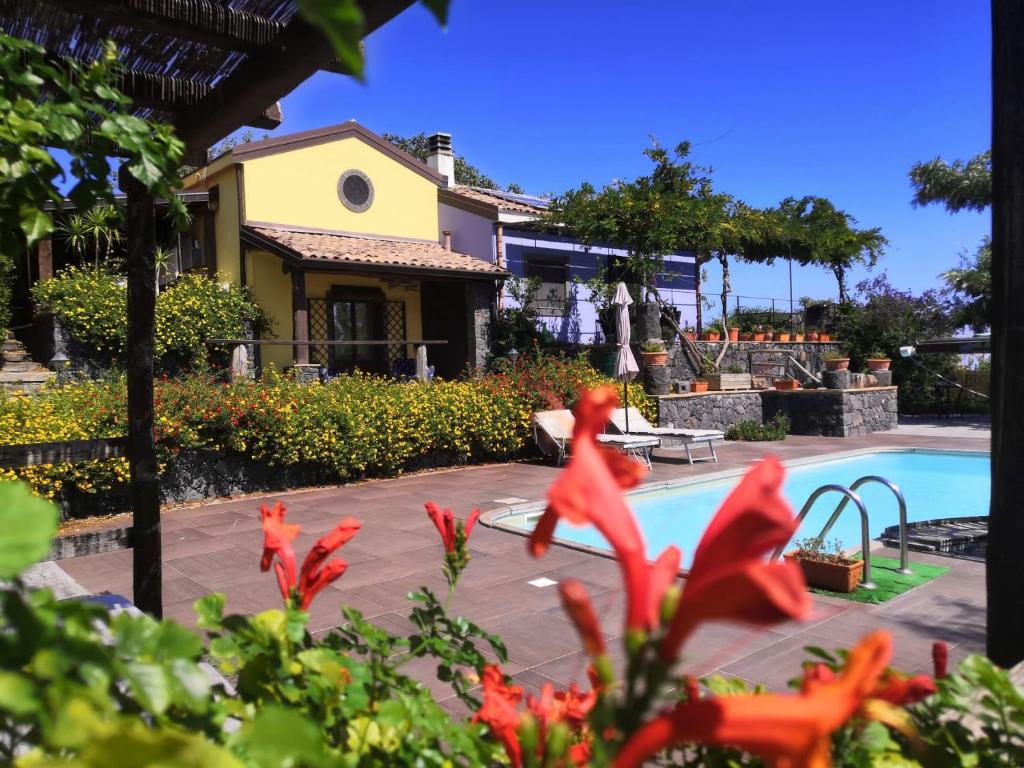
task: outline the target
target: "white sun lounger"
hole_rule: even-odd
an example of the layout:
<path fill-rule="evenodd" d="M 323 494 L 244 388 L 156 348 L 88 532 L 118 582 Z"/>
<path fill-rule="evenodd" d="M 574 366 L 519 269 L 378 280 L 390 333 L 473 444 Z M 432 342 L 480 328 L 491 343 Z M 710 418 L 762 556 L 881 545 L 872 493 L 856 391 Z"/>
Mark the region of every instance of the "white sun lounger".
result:
<path fill-rule="evenodd" d="M 575 422 L 570 410 L 536 411 L 533 417 L 534 440 L 543 452 L 555 454 L 559 465 L 565 460 L 571 448 L 572 435 Z M 600 443 L 617 449 L 629 455 L 651 469 L 650 452 L 660 444 L 660 439 L 655 436 L 602 434 L 597 438 Z"/>
<path fill-rule="evenodd" d="M 685 429 L 669 427 L 653 427 L 637 409 L 630 407 L 629 412 L 629 431 L 626 430 L 626 410 L 619 408 L 612 412 L 611 423 L 623 436 L 656 437 L 660 442 L 660 447 L 668 449 L 682 447 L 685 451 L 690 465 L 697 461 L 718 461 L 714 443 L 724 439 L 724 432 L 717 430 L 693 429 Z M 710 456 L 702 457 L 694 457 L 691 452 L 691 446 L 702 443 L 706 444 L 710 452 Z"/>

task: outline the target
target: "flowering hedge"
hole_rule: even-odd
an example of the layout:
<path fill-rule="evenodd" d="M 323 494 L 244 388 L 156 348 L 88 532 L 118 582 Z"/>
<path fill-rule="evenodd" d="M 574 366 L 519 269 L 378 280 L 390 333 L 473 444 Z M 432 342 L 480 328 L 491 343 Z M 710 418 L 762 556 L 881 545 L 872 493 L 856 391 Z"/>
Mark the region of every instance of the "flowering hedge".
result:
<path fill-rule="evenodd" d="M 204 341 L 213 338 L 240 338 L 248 328 L 253 330 L 265 328 L 268 320 L 246 291 L 228 282 L 215 281 L 197 273 L 185 273 L 157 296 L 156 306 L 154 352 L 158 361 L 168 368 L 193 367 L 208 357 Z M 55 278 L 37 283 L 33 290 L 34 298 L 40 307 L 54 314 L 72 339 L 80 345 L 87 356 L 104 365 L 123 359 L 126 343 L 127 291 L 122 277 L 106 270 L 70 267 Z"/>
<path fill-rule="evenodd" d="M 933 644 L 933 674 L 892 669 L 893 638 L 879 629 L 837 654 L 813 648 L 787 695 L 718 676 L 698 680 L 686 673 L 685 644 L 708 621 L 759 627 L 811 618 L 812 606 L 799 565 L 767 562 L 766 555 L 791 537 L 798 523 L 781 494 L 785 470 L 773 456 L 755 464 L 723 504 L 700 539 L 686 581 L 679 580 L 680 551 L 669 545 L 652 563 L 623 495 L 645 472 L 637 463 L 595 442 L 616 400 L 610 387 L 584 396 L 578 408 L 577 451 L 549 491 L 549 505 L 528 541 L 531 556 L 544 556 L 557 522 L 597 527 L 619 560 L 625 604 L 621 626 L 603 625 L 582 582 L 564 578 L 558 585 L 563 607 L 589 661 L 586 678 L 559 690 L 551 681 L 529 694 L 501 669 L 508 655 L 500 638 L 448 611 L 447 604 L 472 561 L 469 543 L 478 511 L 459 521 L 450 510 L 428 502 L 425 509 L 440 535 L 449 600 L 442 602 L 425 586 L 410 594 L 411 610 L 403 633 L 375 625 L 343 603 L 334 628 L 314 636 L 308 631 L 310 605 L 346 594 L 324 589 L 347 573 L 344 545 L 361 534 L 362 522 L 347 516 L 313 542 L 301 562 L 295 550 L 302 526 L 287 522 L 284 504 L 262 505 L 263 550 L 253 561 L 275 577 L 284 607 L 249 616 L 224 614 L 226 596 L 212 593 L 194 603 L 205 640 L 174 623 L 126 613 L 113 617 L 103 607 L 24 588 L 17 575 L 46 552 L 57 521 L 53 508 L 13 484 L 0 484 L 0 526 L 19 546 L 0 549 L 0 750 L 19 765 L 257 766 L 465 766 L 510 764 L 515 768 L 683 766 L 797 768 L 1016 766 L 1024 764 L 1024 692 L 985 658 L 972 655 L 951 671 L 946 643 Z M 436 669 L 438 695 L 450 688 L 468 714 L 439 706 L 428 688 L 404 673 L 403 666 L 418 658 Z M 232 687 L 212 678 L 203 662 L 234 678 Z"/>
<path fill-rule="evenodd" d="M 155 395 L 155 434 L 162 465 L 183 449 L 231 450 L 277 467 L 311 466 L 340 481 L 371 475 L 393 475 L 427 456 L 441 454 L 450 463 L 509 458 L 523 450 L 531 412 L 525 398 L 506 381 L 494 378 L 429 384 L 403 384 L 364 375 L 342 376 L 327 385 L 303 386 L 282 377 L 269 376 L 258 382 L 246 380 L 225 384 L 197 375 L 158 380 Z M 16 444 L 125 435 L 126 431 L 126 394 L 123 379 L 103 382 L 75 383 L 46 391 L 38 396 L 0 399 L 0 432 L 7 443 Z M 51 465 L 0 470 L 0 478 L 24 478 L 39 495 L 52 497 L 64 491 L 110 491 L 128 478 L 124 459 L 69 465 Z"/>

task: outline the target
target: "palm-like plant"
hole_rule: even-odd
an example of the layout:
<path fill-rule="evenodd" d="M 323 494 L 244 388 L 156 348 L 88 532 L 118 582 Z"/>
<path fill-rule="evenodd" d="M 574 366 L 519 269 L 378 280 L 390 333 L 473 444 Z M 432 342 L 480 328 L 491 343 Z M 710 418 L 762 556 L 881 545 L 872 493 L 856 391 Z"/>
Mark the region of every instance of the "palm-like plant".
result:
<path fill-rule="evenodd" d="M 160 289 L 160 283 L 159 283 L 161 272 L 167 273 L 170 259 L 171 251 L 158 245 L 154 250 L 154 259 L 156 275 L 156 282 L 155 286 L 156 294 L 159 295 Z"/>
<path fill-rule="evenodd" d="M 104 252 L 105 258 L 109 258 L 114 244 L 120 241 L 121 237 L 119 212 L 113 205 L 101 205 L 90 209 L 84 215 L 85 228 L 93 241 L 94 251 L 94 267 L 99 267 L 101 245 Z"/>
<path fill-rule="evenodd" d="M 58 226 L 58 233 L 64 239 L 71 250 L 78 254 L 79 258 L 83 258 L 90 237 L 84 216 L 77 212 L 66 217 Z"/>

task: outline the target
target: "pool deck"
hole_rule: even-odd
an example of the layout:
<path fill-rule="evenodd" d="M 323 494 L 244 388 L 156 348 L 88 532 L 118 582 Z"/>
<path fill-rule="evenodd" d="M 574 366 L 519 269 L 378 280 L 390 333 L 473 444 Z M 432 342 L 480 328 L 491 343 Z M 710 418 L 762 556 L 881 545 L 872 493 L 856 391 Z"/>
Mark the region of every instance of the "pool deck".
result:
<path fill-rule="evenodd" d="M 488 511 L 514 500 L 540 500 L 559 470 L 546 464 L 517 463 L 463 468 L 315 490 L 211 502 L 164 512 L 163 520 L 165 616 L 193 625 L 192 601 L 211 591 L 225 592 L 229 612 L 256 612 L 281 603 L 273 576 L 258 571 L 261 542 L 259 503 L 280 499 L 288 505 L 290 521 L 304 526 L 295 548 L 300 558 L 318 536 L 348 514 L 363 521 L 363 529 L 340 553 L 349 563 L 348 573 L 318 597 L 311 610 L 311 630 L 322 631 L 340 623 L 339 603 L 347 602 L 380 625 L 401 632 L 407 627 L 407 593 L 424 584 L 442 596 L 446 589 L 440 569 L 440 544 L 422 504 L 431 499 L 464 516 L 475 506 Z M 912 560 L 949 566 L 951 572 L 878 607 L 815 595 L 813 618 L 760 631 L 722 624 L 705 626 L 687 644 L 684 670 L 696 675 L 719 673 L 781 689 L 798 671 L 807 645 L 846 646 L 872 629 L 887 628 L 895 638 L 894 665 L 907 671 L 930 670 L 932 640 L 947 640 L 954 660 L 984 648 L 985 614 L 984 562 L 911 553 Z M 573 628 L 562 614 L 556 587 L 529 585 L 530 580 L 576 578 L 588 588 L 610 641 L 621 631 L 623 597 L 616 563 L 605 558 L 556 546 L 538 560 L 526 555 L 523 537 L 478 525 L 469 543 L 473 556 L 451 609 L 504 638 L 510 655 L 504 668 L 531 692 L 550 680 L 561 685 L 586 681 L 586 663 Z M 857 438 L 790 437 L 779 443 L 726 443 L 719 449 L 720 463 L 690 464 L 658 451 L 649 480 L 656 483 L 745 467 L 768 451 L 785 461 L 867 448 L 916 447 L 988 451 L 988 433 L 982 428 L 931 431 L 911 428 Z M 60 567 L 91 592 L 131 593 L 131 551 L 121 551 L 59 561 Z M 429 685 L 440 700 L 455 711 L 459 708 L 447 686 L 432 679 L 433 665 L 415 659 L 404 668 Z"/>

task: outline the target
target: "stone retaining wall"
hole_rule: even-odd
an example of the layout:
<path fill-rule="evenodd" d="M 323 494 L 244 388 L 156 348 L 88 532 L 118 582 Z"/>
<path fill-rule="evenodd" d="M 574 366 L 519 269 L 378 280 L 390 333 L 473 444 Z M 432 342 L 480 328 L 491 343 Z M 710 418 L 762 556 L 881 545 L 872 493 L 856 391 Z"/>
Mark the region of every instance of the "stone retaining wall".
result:
<path fill-rule="evenodd" d="M 841 343 L 831 342 L 826 343 L 816 342 L 792 343 L 770 342 L 730 342 L 721 363 L 721 370 L 725 370 L 731 366 L 740 366 L 744 372 L 750 372 L 751 353 L 777 352 L 789 354 L 808 370 L 816 374 L 824 368 L 824 356 L 829 353 L 842 351 Z M 691 363 L 681 344 L 677 343 L 669 347 L 668 372 L 671 381 L 690 381 L 698 377 L 699 373 Z M 694 343 L 701 355 L 716 359 L 722 350 L 723 343 L 698 341 Z M 808 379 L 793 363 L 787 363 L 788 374 L 806 384 Z M 770 356 L 764 354 L 758 354 L 753 359 L 763 359 Z"/>
<path fill-rule="evenodd" d="M 788 392 L 773 390 L 738 392 L 715 392 L 666 396 L 658 399 L 659 425 L 673 424 L 678 427 L 724 430 L 739 421 L 752 420 L 764 423 L 771 420 L 777 413 L 783 413 L 791 422 L 790 434 L 838 437 L 853 437 L 893 429 L 897 426 L 897 387 L 879 387 L 859 390 L 799 390 Z"/>

